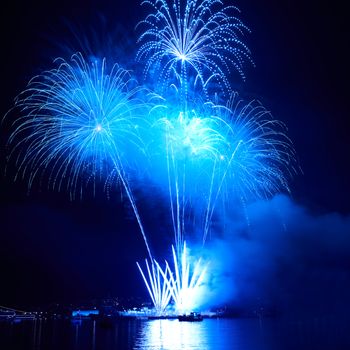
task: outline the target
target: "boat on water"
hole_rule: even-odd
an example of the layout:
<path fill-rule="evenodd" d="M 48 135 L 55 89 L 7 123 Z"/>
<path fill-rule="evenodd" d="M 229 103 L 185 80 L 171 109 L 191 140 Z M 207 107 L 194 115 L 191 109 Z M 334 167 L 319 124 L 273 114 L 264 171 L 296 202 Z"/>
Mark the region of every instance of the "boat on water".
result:
<path fill-rule="evenodd" d="M 189 314 L 179 315 L 178 318 L 179 321 L 196 322 L 203 321 L 203 317 L 200 313 L 196 312 L 192 312 Z"/>

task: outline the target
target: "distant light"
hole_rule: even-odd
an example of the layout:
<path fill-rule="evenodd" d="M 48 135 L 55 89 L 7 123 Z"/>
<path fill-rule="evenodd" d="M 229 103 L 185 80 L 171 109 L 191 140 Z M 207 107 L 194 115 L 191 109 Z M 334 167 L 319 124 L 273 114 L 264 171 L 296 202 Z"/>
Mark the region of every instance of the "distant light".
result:
<path fill-rule="evenodd" d="M 92 315 L 99 315 L 99 310 L 94 309 L 92 310 L 73 310 L 72 313 L 72 317 L 77 317 L 81 316 L 84 317 L 88 317 Z"/>
<path fill-rule="evenodd" d="M 97 124 L 95 130 L 96 132 L 100 132 L 102 129 L 102 128 L 101 124 Z"/>

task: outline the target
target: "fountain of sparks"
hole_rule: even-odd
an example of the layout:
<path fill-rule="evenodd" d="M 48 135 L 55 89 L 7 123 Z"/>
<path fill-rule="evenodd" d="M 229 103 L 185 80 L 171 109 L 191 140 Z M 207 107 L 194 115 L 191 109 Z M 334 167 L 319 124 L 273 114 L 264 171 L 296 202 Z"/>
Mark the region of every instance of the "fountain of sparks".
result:
<path fill-rule="evenodd" d="M 171 293 L 174 301 L 176 312 L 180 314 L 184 314 L 194 310 L 196 307 L 200 306 L 200 300 L 201 286 L 205 279 L 208 266 L 208 263 L 202 263 L 201 259 L 196 260 L 193 264 L 190 263 L 185 241 L 183 247 L 180 257 L 182 261 L 178 262 L 177 255 L 173 245 L 172 247 L 173 259 L 174 263 L 175 279 L 172 273 L 170 271 L 169 273 L 171 284 Z"/>
<path fill-rule="evenodd" d="M 146 274 L 142 269 L 139 263 L 137 261 L 137 265 L 146 286 L 148 292 L 151 298 L 154 308 L 155 315 L 162 316 L 166 314 L 169 303 L 173 294 L 172 287 L 169 281 L 171 272 L 167 264 L 165 271 L 162 270 L 162 269 L 156 260 L 153 260 L 149 266 L 148 259 L 145 260 L 146 268 Z"/>
<path fill-rule="evenodd" d="M 203 297 L 202 285 L 205 280 L 208 263 L 202 263 L 201 258 L 191 264 L 186 243 L 185 241 L 179 254 L 172 245 L 173 265 L 173 270 L 169 265 L 168 261 L 165 261 L 165 268 L 162 268 L 159 263 L 154 259 L 150 267 L 146 258 L 145 262 L 147 274 L 146 275 L 138 262 L 137 265 L 142 276 L 154 306 L 155 315 L 162 316 L 169 314 L 186 314 L 201 306 L 201 300 Z M 169 309 L 169 304 L 172 299 L 174 305 L 174 309 Z"/>

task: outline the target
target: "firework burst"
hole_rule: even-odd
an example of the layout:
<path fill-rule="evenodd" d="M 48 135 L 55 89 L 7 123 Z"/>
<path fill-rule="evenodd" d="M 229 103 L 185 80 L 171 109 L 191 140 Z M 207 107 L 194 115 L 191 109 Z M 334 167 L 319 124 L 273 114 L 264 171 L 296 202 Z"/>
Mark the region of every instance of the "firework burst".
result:
<path fill-rule="evenodd" d="M 54 189 L 60 190 L 65 187 L 73 200 L 77 195 L 82 196 L 87 185 L 92 183 L 95 192 L 96 180 L 101 179 L 106 182 L 116 178 L 122 185 L 132 206 L 149 253 L 151 255 L 147 240 L 127 176 L 136 168 L 131 166 L 137 164 L 136 160 L 145 155 L 140 134 L 145 122 L 144 115 L 148 105 L 139 97 L 145 95 L 144 89 L 140 88 L 128 72 L 115 64 L 108 70 L 105 58 L 101 61 L 95 60 L 91 62 L 86 61 L 81 54 L 77 53 L 68 61 L 60 58 L 55 60 L 57 68 L 42 73 L 31 80 L 25 90 L 16 99 L 15 107 L 22 115 L 13 125 L 14 130 L 11 135 L 9 141 L 12 146 L 11 156 L 16 158 L 17 176 L 28 177 L 29 189 L 37 178 L 47 178 L 48 184 Z"/>
<path fill-rule="evenodd" d="M 154 143 L 155 149 L 150 148 L 151 164 L 156 164 L 162 169 L 155 171 L 161 177 L 153 176 L 153 181 L 159 180 L 162 186 L 167 186 L 170 200 L 170 207 L 176 247 L 183 247 L 185 231 L 190 232 L 189 223 L 191 216 L 195 222 L 196 231 L 202 231 L 204 243 L 208 234 L 216 207 L 220 204 L 224 205 L 238 199 L 248 201 L 252 199 L 267 198 L 281 191 L 289 191 L 288 182 L 297 170 L 295 153 L 291 140 L 287 137 L 285 124 L 273 118 L 268 110 L 258 101 L 243 102 L 234 93 L 225 107 L 208 102 L 194 104 L 191 109 L 182 109 L 175 104 L 165 102 L 155 109 L 154 135 L 159 135 Z M 201 229 L 197 226 L 202 223 Z M 164 179 L 169 180 L 165 184 Z"/>
<path fill-rule="evenodd" d="M 142 143 L 139 134 L 140 123 L 142 123 L 141 110 L 145 108 L 145 104 L 138 96 L 141 90 L 127 71 L 115 65 L 109 71 L 105 60 L 87 63 L 81 54 L 74 54 L 69 62 L 62 59 L 56 59 L 57 68 L 42 73 L 31 80 L 26 89 L 17 97 L 15 105 L 22 115 L 14 124 L 14 130 L 10 138 L 10 144 L 14 145 L 12 156 L 16 155 L 17 159 L 18 175 L 29 176 L 29 187 L 37 176 L 47 173 L 49 185 L 60 190 L 64 184 L 74 198 L 77 193 L 82 194 L 83 178 L 88 183 L 104 177 L 113 169 L 117 169 L 119 175 L 130 163 L 130 155 L 125 153 L 125 149 L 136 150 L 142 155 Z"/>
<path fill-rule="evenodd" d="M 199 81 L 202 88 L 206 93 L 209 81 L 214 80 L 219 84 L 222 91 L 231 91 L 230 84 L 228 78 L 232 68 L 244 79 L 244 65 L 246 61 L 252 62 L 249 50 L 242 38 L 250 29 L 236 16 L 240 11 L 236 6 L 224 6 L 222 0 L 162 0 L 158 1 L 152 0 L 146 0 L 141 3 L 150 6 L 152 11 L 138 26 L 145 28 L 138 41 L 141 45 L 137 55 L 138 60 L 146 59 L 145 74 L 153 70 L 159 72 L 159 81 L 170 82 L 179 81 L 183 95 L 186 96 L 189 80 L 193 78 L 195 84 Z"/>

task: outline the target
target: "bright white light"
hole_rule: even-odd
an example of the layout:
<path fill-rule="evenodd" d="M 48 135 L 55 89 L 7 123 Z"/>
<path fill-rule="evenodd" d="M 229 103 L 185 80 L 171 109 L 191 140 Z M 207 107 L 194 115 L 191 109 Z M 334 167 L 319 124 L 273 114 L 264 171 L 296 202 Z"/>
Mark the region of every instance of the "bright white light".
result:
<path fill-rule="evenodd" d="M 102 128 L 101 124 L 97 124 L 95 130 L 96 132 L 100 132 L 102 129 Z"/>
<path fill-rule="evenodd" d="M 189 253 L 187 249 L 186 243 L 185 241 L 182 250 L 178 258 L 174 248 L 172 246 L 173 254 L 175 275 L 175 279 L 173 278 L 173 274 L 169 274 L 172 283 L 172 287 L 171 291 L 175 306 L 176 311 L 180 314 L 186 314 L 200 307 L 203 300 L 203 289 L 201 286 L 206 275 L 208 264 L 206 263 L 202 263 L 201 258 L 194 261 L 190 261 Z"/>
<path fill-rule="evenodd" d="M 142 323 L 140 333 L 141 331 L 141 336 L 137 337 L 134 348 L 135 350 L 152 349 L 165 349 L 169 350 L 188 349 L 208 349 L 208 342 L 206 328 L 208 323 L 204 322 L 180 322 L 177 320 L 153 320 L 151 321 Z"/>
<path fill-rule="evenodd" d="M 151 298 L 155 308 L 156 315 L 164 315 L 172 298 L 176 314 L 185 314 L 200 308 L 205 298 L 205 291 L 202 287 L 208 267 L 208 263 L 202 263 L 201 259 L 197 259 L 193 262 L 190 258 L 185 241 L 178 257 L 174 247 L 172 245 L 173 259 L 174 266 L 172 270 L 166 260 L 166 268 L 163 270 L 155 259 L 150 266 L 146 259 L 146 275 L 142 270 L 141 266 L 137 263 L 139 269 Z"/>
<path fill-rule="evenodd" d="M 187 60 L 187 56 L 185 54 L 181 53 L 180 53 L 177 55 L 180 61 L 181 60 L 183 62 Z"/>

